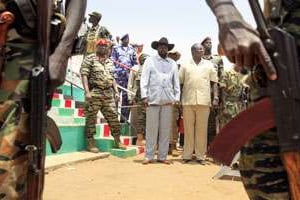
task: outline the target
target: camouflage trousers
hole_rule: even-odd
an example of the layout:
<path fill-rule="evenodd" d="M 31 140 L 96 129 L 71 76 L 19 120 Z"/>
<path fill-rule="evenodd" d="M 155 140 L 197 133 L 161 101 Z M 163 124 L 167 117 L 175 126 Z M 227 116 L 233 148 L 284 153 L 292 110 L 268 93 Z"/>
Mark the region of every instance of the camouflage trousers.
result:
<path fill-rule="evenodd" d="M 130 110 L 130 122 L 132 126 L 134 131 L 134 135 L 138 134 L 142 134 L 145 135 L 146 123 L 146 109 L 144 106 L 142 101 L 141 100 L 137 101 L 134 101 L 138 103 L 134 104 L 139 107 L 132 107 Z"/>
<path fill-rule="evenodd" d="M 112 136 L 117 136 L 121 134 L 120 129 L 121 131 L 121 126 L 119 121 L 118 118 L 118 114 L 116 110 L 116 107 L 112 92 L 110 91 L 106 91 L 108 92 L 104 95 L 98 96 L 93 96 L 86 104 L 84 113 L 86 118 L 86 128 L 85 132 L 87 138 L 92 138 L 96 132 L 96 130 L 97 114 L 100 110 L 106 120 L 107 121 L 111 131 Z"/>
<path fill-rule="evenodd" d="M 179 135 L 178 130 L 178 125 L 177 121 L 179 117 L 180 110 L 180 106 L 178 105 L 173 105 L 172 118 L 172 124 L 170 136 L 170 141 L 168 142 L 172 145 L 176 145 L 178 140 Z"/>
<path fill-rule="evenodd" d="M 280 147 L 279 147 L 277 135 L 275 131 L 269 131 L 262 134 L 255 138 L 244 147 L 241 151 L 241 156 L 239 164 L 240 170 L 242 176 L 242 180 L 249 197 L 252 200 L 289 200 L 289 187 L 287 174 L 281 160 L 280 153 Z"/>
<path fill-rule="evenodd" d="M 209 145 L 213 140 L 217 133 L 217 119 L 216 121 L 217 115 L 215 109 L 211 108 L 211 112 L 209 114 L 207 130 L 207 141 L 208 147 Z"/>
<path fill-rule="evenodd" d="M 28 118 L 28 114 L 22 111 L 20 104 L 14 101 L 10 100 L 0 104 L 0 123 L 1 127 L 0 132 L 0 199 L 10 200 L 21 199 L 26 199 L 26 183 L 28 163 L 27 160 L 27 152 L 25 149 L 25 147 L 28 142 L 29 134 L 29 130 L 28 126 L 29 122 Z"/>
<path fill-rule="evenodd" d="M 143 102 L 139 101 L 141 102 L 138 102 L 139 107 L 137 107 L 137 121 L 136 125 L 137 133 L 145 134 L 146 128 L 146 109 L 143 104 Z"/>
<path fill-rule="evenodd" d="M 268 131 L 255 138 L 241 150 L 240 167 L 243 182 L 246 190 L 251 200 L 290 200 L 291 198 L 289 192 L 288 178 L 280 156 L 280 149 L 277 136 L 275 131 Z M 283 24 L 283 28 L 293 35 L 296 40 L 298 51 L 298 60 L 300 64 L 300 27 L 299 23 L 300 19 L 300 8 L 297 8 L 287 16 Z"/>

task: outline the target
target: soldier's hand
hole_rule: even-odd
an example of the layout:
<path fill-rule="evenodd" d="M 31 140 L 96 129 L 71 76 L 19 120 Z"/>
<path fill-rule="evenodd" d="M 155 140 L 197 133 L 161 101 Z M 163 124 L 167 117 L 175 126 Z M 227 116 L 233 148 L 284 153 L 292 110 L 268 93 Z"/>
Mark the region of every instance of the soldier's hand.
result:
<path fill-rule="evenodd" d="M 234 6 L 227 5 L 227 7 L 221 5 L 215 8 L 215 13 L 218 17 L 219 27 L 219 39 L 225 54 L 231 62 L 235 63 L 239 71 L 243 67 L 252 67 L 256 64 L 262 64 L 263 68 L 267 75 L 270 80 L 275 80 L 277 77 L 275 68 L 257 32 L 249 25 L 244 21 L 239 13 Z"/>
<path fill-rule="evenodd" d="M 214 98 L 212 104 L 214 108 L 217 108 L 219 105 L 219 99 L 218 98 Z"/>
<path fill-rule="evenodd" d="M 92 98 L 91 93 L 90 92 L 86 92 L 85 95 L 85 100 L 88 101 Z"/>
<path fill-rule="evenodd" d="M 120 97 L 119 93 L 115 93 L 115 101 L 118 102 L 120 101 Z"/>
<path fill-rule="evenodd" d="M 148 105 L 148 98 L 144 98 L 143 101 L 144 107 L 147 107 Z"/>

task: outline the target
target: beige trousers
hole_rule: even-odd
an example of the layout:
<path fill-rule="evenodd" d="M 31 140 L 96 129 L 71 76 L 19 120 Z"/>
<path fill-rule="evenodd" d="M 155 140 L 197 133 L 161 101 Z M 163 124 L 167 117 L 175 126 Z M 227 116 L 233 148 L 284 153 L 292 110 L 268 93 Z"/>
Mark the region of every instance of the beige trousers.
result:
<path fill-rule="evenodd" d="M 205 155 L 207 148 L 207 131 L 208 119 L 210 110 L 209 106 L 199 105 L 184 105 L 183 108 L 184 131 L 184 146 L 183 159 L 192 159 L 193 152 L 195 151 L 196 158 L 200 160 L 201 159 L 205 159 Z"/>

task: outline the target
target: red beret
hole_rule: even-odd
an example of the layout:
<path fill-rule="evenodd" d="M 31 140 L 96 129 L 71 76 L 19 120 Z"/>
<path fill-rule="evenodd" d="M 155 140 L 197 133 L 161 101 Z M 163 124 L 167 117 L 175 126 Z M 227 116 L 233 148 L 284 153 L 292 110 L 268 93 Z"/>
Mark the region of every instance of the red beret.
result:
<path fill-rule="evenodd" d="M 99 39 L 96 43 L 97 47 L 99 45 L 104 46 L 108 46 L 109 44 L 109 42 L 105 39 Z"/>

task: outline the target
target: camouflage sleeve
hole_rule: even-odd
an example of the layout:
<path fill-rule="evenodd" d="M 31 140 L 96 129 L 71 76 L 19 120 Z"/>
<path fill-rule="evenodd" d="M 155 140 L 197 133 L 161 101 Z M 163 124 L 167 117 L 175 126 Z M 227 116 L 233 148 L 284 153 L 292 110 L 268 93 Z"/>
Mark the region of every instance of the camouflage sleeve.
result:
<path fill-rule="evenodd" d="M 219 83 L 221 88 L 226 89 L 227 85 L 228 75 L 228 71 L 224 71 L 221 78 L 220 77 Z"/>
<path fill-rule="evenodd" d="M 112 60 L 111 62 L 111 66 L 109 70 L 109 74 L 113 77 L 114 77 L 115 66 Z"/>
<path fill-rule="evenodd" d="M 218 82 L 218 78 L 217 71 L 213 65 L 213 64 L 212 62 L 211 66 L 210 70 L 211 68 L 210 73 L 210 81 L 214 82 Z"/>
<path fill-rule="evenodd" d="M 91 56 L 87 56 L 83 61 L 81 65 L 80 72 L 81 75 L 84 75 L 89 76 L 90 72 L 90 69 L 93 63 L 92 58 Z"/>

